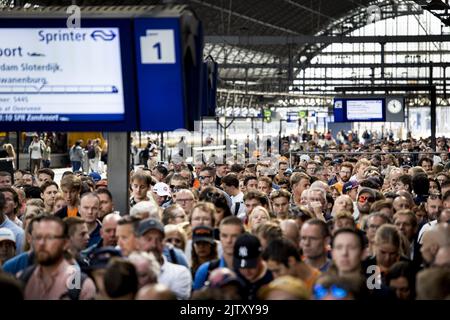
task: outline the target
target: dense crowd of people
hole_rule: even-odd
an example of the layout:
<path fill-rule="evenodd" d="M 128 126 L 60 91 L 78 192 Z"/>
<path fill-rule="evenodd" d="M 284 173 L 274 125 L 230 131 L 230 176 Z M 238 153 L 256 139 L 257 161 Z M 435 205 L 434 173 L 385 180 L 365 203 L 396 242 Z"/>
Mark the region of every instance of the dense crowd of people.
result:
<path fill-rule="evenodd" d="M 36 299 L 223 300 L 357 300 L 378 299 L 387 300 L 450 299 L 450 168 L 448 139 L 440 137 L 435 150 L 431 150 L 427 139 L 394 140 L 391 135 L 358 141 L 357 136 L 345 135 L 336 140 L 328 133 L 293 139 L 282 139 L 278 150 L 267 149 L 268 157 L 246 150 L 242 155 L 222 161 L 216 158 L 188 163 L 181 161 L 164 164 L 152 162 L 143 167 L 136 166 L 130 173 L 130 214 L 115 212 L 113 198 L 108 189 L 108 181 L 94 171 L 88 174 L 69 169 L 56 184 L 52 168 L 42 168 L 33 173 L 18 170 L 0 173 L 0 290 L 20 299 Z"/>

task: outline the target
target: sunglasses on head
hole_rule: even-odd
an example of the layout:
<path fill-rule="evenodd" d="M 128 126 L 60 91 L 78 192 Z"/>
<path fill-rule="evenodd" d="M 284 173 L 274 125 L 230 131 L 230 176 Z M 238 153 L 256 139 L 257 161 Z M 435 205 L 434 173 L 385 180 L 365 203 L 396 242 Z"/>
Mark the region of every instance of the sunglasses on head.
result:
<path fill-rule="evenodd" d="M 333 285 L 329 288 L 327 288 L 321 285 L 315 285 L 313 289 L 313 293 L 314 297 L 316 300 L 320 300 L 324 299 L 327 295 L 331 295 L 333 298 L 338 299 L 344 299 L 348 296 L 348 292 L 344 289 L 335 285 Z"/>
<path fill-rule="evenodd" d="M 368 196 L 360 195 L 358 201 L 361 202 L 367 202 L 365 201 L 373 202 L 375 200 L 374 197 Z"/>

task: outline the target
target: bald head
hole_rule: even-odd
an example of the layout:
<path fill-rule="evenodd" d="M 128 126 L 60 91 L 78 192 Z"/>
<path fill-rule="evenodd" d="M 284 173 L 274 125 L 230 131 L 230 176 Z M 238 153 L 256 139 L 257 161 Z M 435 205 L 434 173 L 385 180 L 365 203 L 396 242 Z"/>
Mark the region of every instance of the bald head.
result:
<path fill-rule="evenodd" d="M 399 196 L 395 198 L 393 202 L 393 207 L 395 211 L 411 209 L 411 205 L 409 199 L 404 196 Z"/>
<path fill-rule="evenodd" d="M 438 223 L 449 223 L 450 221 L 450 208 L 447 208 L 442 210 L 438 218 Z"/>
<path fill-rule="evenodd" d="M 121 218 L 120 214 L 114 213 L 110 213 L 105 216 L 102 222 L 103 226 L 106 224 L 114 223 L 118 224 L 117 223 Z"/>
<path fill-rule="evenodd" d="M 438 247 L 446 246 L 450 245 L 450 225 L 446 224 L 438 224 L 434 226 L 427 232 L 429 236 L 430 237 L 440 246 Z"/>
<path fill-rule="evenodd" d="M 299 229 L 297 224 L 295 220 L 289 219 L 288 220 L 284 220 L 280 222 L 280 227 L 282 231 L 283 237 L 290 240 L 298 247 L 299 243 Z"/>
<path fill-rule="evenodd" d="M 105 216 L 102 222 L 102 227 L 100 230 L 100 234 L 103 240 L 103 245 L 106 246 L 117 246 L 116 228 L 121 217 L 119 214 L 112 213 Z"/>
<path fill-rule="evenodd" d="M 330 186 L 326 183 L 322 181 L 318 180 L 317 180 L 311 184 L 310 189 L 319 188 L 323 189 L 325 192 L 329 192 L 330 190 Z"/>
<path fill-rule="evenodd" d="M 450 226 L 446 223 L 444 224 L 438 224 L 434 226 L 430 229 L 424 233 L 422 243 L 421 251 L 423 258 L 426 262 L 430 264 L 434 261 L 436 256 L 438 252 L 441 247 L 450 246 Z"/>
<path fill-rule="evenodd" d="M 439 249 L 435 257 L 435 259 L 433 265 L 435 267 L 442 267 L 440 268 L 448 267 L 446 268 L 450 267 L 450 246 L 444 246 L 440 248 Z"/>
<path fill-rule="evenodd" d="M 158 283 L 158 284 L 151 285 L 147 285 L 141 288 L 138 292 L 136 296 L 136 300 L 176 300 L 176 295 L 166 286 L 162 284 Z"/>

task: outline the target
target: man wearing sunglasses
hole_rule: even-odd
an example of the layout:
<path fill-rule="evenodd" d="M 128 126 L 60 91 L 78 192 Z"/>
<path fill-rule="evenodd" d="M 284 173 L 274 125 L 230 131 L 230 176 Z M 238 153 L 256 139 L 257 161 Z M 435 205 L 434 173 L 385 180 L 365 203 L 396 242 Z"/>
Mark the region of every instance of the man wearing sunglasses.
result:
<path fill-rule="evenodd" d="M 174 194 L 183 189 L 189 189 L 189 181 L 184 177 L 180 175 L 182 174 L 175 173 L 170 180 L 170 183 L 169 183 L 172 194 Z"/>
<path fill-rule="evenodd" d="M 357 208 L 359 212 L 359 219 L 358 219 L 361 225 L 364 225 L 367 216 L 369 215 L 370 211 L 370 207 L 372 203 L 376 201 L 376 191 L 370 188 L 360 188 L 362 189 L 358 192 L 357 201 Z"/>
<path fill-rule="evenodd" d="M 211 186 L 215 186 L 215 180 L 216 178 L 215 169 L 211 167 L 204 167 L 200 172 L 200 173 L 198 177 L 200 184 L 200 190 L 202 190 L 207 187 Z"/>

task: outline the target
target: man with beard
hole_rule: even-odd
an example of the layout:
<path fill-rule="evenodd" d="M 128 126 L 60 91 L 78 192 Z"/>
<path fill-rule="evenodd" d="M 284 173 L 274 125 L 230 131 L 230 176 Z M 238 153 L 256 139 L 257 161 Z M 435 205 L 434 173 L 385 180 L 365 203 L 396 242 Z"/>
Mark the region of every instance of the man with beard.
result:
<path fill-rule="evenodd" d="M 36 226 L 33 235 L 32 240 L 35 251 L 37 265 L 32 266 L 26 269 L 18 278 L 24 282 L 24 296 L 26 300 L 46 300 L 77 299 L 84 300 L 93 299 L 96 289 L 93 281 L 80 272 L 77 268 L 71 265 L 64 257 L 64 253 L 69 244 L 67 227 L 62 220 L 54 216 L 47 216 L 42 218 Z M 81 288 L 77 289 L 73 289 L 78 282 Z"/>
<path fill-rule="evenodd" d="M 360 214 L 358 220 L 359 220 L 359 224 L 363 227 L 365 226 L 365 221 L 370 212 L 370 207 L 372 203 L 376 201 L 376 191 L 370 188 L 361 188 L 358 193 L 357 200 L 357 208 Z"/>
<path fill-rule="evenodd" d="M 352 176 L 353 174 L 353 164 L 349 162 L 343 162 L 340 167 L 339 173 L 336 174 L 336 178 L 338 181 L 333 185 L 341 192 L 342 192 L 344 184 L 348 182 Z"/>

